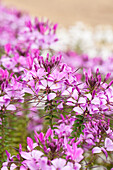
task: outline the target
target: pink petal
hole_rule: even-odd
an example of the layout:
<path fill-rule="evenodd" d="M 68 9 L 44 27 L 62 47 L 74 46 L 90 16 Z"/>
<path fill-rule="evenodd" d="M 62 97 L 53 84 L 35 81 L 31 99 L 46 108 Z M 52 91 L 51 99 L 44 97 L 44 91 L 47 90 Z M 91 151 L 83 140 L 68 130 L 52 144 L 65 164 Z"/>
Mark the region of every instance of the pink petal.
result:
<path fill-rule="evenodd" d="M 51 161 L 52 163 L 55 167 L 56 168 L 63 168 L 65 166 L 66 162 L 66 160 L 61 158 L 57 158 Z"/>
<path fill-rule="evenodd" d="M 80 97 L 78 101 L 78 103 L 86 103 L 86 99 L 82 97 Z"/>
<path fill-rule="evenodd" d="M 79 114 L 82 114 L 83 112 L 83 111 L 80 107 L 76 107 L 72 109 Z"/>
<path fill-rule="evenodd" d="M 101 148 L 97 147 L 95 147 L 92 149 L 92 153 L 100 153 L 101 152 Z"/>
<path fill-rule="evenodd" d="M 76 170 L 80 170 L 81 166 L 79 163 L 75 163 L 74 168 Z"/>
<path fill-rule="evenodd" d="M 35 161 L 30 160 L 27 160 L 23 162 L 28 166 L 29 170 L 36 170 L 37 169 L 37 165 L 36 165 Z"/>
<path fill-rule="evenodd" d="M 15 170 L 17 166 L 13 163 L 14 164 L 11 164 L 10 170 Z"/>
<path fill-rule="evenodd" d="M 37 150 L 33 150 L 32 153 L 32 157 L 36 159 L 38 162 L 38 159 L 44 154 L 42 152 Z"/>
<path fill-rule="evenodd" d="M 49 128 L 46 133 L 45 138 L 46 139 L 50 136 L 52 132 L 51 128 Z"/>
<path fill-rule="evenodd" d="M 75 89 L 73 92 L 72 97 L 74 97 L 77 101 L 78 97 L 78 91 Z"/>
<path fill-rule="evenodd" d="M 105 154 L 107 160 L 108 154 L 105 148 L 101 147 L 102 152 Z"/>
<path fill-rule="evenodd" d="M 95 105 L 98 104 L 100 105 L 100 99 L 96 97 L 90 102 Z"/>
<path fill-rule="evenodd" d="M 29 68 L 32 68 L 33 63 L 33 59 L 30 54 L 29 56 L 28 54 L 27 61 L 27 66 L 28 64 Z"/>
<path fill-rule="evenodd" d="M 63 109 L 63 104 L 61 103 L 56 107 L 59 109 Z"/>
<path fill-rule="evenodd" d="M 7 170 L 9 169 L 5 166 L 0 169 L 2 170 Z"/>
<path fill-rule="evenodd" d="M 83 155 L 83 150 L 81 148 L 77 148 L 76 154 L 74 156 L 77 162 L 80 162 L 83 158 L 82 153 Z"/>
<path fill-rule="evenodd" d="M 6 44 L 5 47 L 5 52 L 8 54 L 11 49 L 11 44 Z"/>
<path fill-rule="evenodd" d="M 48 94 L 47 98 L 49 101 L 55 98 L 56 97 L 56 93 L 51 93 L 49 94 Z"/>
<path fill-rule="evenodd" d="M 20 155 L 25 159 L 29 160 L 33 157 L 31 157 L 31 152 L 26 152 L 22 151 L 21 153 L 20 151 Z"/>
<path fill-rule="evenodd" d="M 27 137 L 27 144 L 30 150 L 33 150 L 33 140 L 29 137 Z"/>
<path fill-rule="evenodd" d="M 7 110 L 16 110 L 16 108 L 13 104 L 9 104 L 11 105 L 8 105 Z"/>
<path fill-rule="evenodd" d="M 105 140 L 105 146 L 107 151 L 113 151 L 113 143 L 111 139 L 107 138 Z"/>
<path fill-rule="evenodd" d="M 27 170 L 27 168 L 26 168 L 22 165 L 20 168 L 20 170 Z"/>
<path fill-rule="evenodd" d="M 32 90 L 29 88 L 25 88 L 21 91 L 24 93 L 27 93 L 34 94 Z"/>

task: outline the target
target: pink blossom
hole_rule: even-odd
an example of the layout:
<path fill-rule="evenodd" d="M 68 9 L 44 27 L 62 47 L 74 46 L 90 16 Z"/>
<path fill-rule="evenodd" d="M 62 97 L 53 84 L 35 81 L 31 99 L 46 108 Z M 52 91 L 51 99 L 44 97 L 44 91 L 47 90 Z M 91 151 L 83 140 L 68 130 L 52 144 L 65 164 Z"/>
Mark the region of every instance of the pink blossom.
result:
<path fill-rule="evenodd" d="M 105 147 L 107 151 L 113 151 L 113 143 L 111 139 L 107 138 L 105 140 Z"/>
<path fill-rule="evenodd" d="M 68 165 L 66 165 L 66 160 L 61 158 L 57 158 L 53 160 L 52 161 L 52 165 L 53 163 L 52 170 L 60 169 L 58 170 L 71 170 L 73 168 Z"/>

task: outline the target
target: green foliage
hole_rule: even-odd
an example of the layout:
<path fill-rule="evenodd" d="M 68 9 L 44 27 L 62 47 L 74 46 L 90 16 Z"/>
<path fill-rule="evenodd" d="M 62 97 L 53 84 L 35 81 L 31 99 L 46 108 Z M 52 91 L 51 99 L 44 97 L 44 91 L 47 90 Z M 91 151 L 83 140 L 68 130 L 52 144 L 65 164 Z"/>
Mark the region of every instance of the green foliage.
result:
<path fill-rule="evenodd" d="M 21 143 L 23 147 L 23 149 L 26 149 L 26 139 L 28 134 L 26 129 L 28 120 L 27 120 L 26 116 L 18 116 L 14 114 L 14 113 L 10 111 L 6 111 L 6 110 L 4 107 L 0 112 L 0 120 L 1 118 L 0 127 L 0 169 L 2 165 L 2 162 L 6 161 L 6 154 L 5 152 L 6 150 L 13 155 L 17 154 L 17 152 L 18 151 L 14 150 L 19 148 L 19 144 Z"/>
<path fill-rule="evenodd" d="M 83 130 L 85 127 L 84 122 L 85 120 L 84 115 L 76 115 L 76 120 L 74 122 L 72 130 L 73 128 L 73 130 L 71 134 L 73 135 L 71 137 L 73 138 L 74 136 L 76 140 L 80 135 L 81 134 L 83 134 Z"/>
<path fill-rule="evenodd" d="M 0 127 L 0 167 L 1 167 L 3 160 L 4 162 L 6 158 L 5 155 L 5 150 L 8 148 L 9 144 L 9 140 L 8 135 L 9 137 L 10 129 L 8 127 L 8 123 L 7 114 L 5 110 L 5 108 L 3 108 L 0 112 L 0 120 L 1 118 Z"/>

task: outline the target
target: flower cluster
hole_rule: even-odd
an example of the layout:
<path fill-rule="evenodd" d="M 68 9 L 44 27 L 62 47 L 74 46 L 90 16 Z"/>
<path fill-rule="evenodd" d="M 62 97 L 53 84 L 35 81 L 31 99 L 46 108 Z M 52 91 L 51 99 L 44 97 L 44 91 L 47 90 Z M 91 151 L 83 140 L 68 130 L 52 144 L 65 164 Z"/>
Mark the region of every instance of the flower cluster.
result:
<path fill-rule="evenodd" d="M 0 6 L 0 19 L 1 23 L 0 30 L 1 34 L 0 47 L 0 143 L 0 153 L 1 169 L 6 170 L 10 169 L 31 170 L 67 170 L 92 169 L 96 167 L 101 167 L 111 169 L 113 168 L 113 160 L 112 156 L 113 150 L 113 127 L 112 123 L 113 119 L 113 85 L 112 57 L 105 60 L 101 57 L 91 58 L 87 55 L 81 54 L 77 54 L 77 51 L 72 51 L 73 47 L 66 51 L 62 49 L 60 51 L 56 50 L 54 45 L 60 43 L 56 34 L 57 24 L 53 24 L 48 21 L 40 20 L 36 17 L 32 23 L 30 17 L 18 11 L 13 11 L 4 7 Z M 27 136 L 27 144 L 23 137 Z"/>

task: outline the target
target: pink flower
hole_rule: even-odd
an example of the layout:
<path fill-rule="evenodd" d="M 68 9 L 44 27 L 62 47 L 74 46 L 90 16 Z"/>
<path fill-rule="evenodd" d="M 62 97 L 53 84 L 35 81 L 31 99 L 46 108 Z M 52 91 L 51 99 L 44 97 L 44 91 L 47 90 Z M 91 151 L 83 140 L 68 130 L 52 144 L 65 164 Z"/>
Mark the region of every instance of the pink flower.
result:
<path fill-rule="evenodd" d="M 34 150 L 30 152 L 21 151 L 20 154 L 23 158 L 27 160 L 31 160 L 35 159 L 37 162 L 39 159 L 43 154 L 42 152 L 37 150 Z"/>
<path fill-rule="evenodd" d="M 105 147 L 107 151 L 113 151 L 113 143 L 111 139 L 107 138 L 105 140 Z"/>
<path fill-rule="evenodd" d="M 57 170 L 55 169 L 62 170 L 72 170 L 72 167 L 68 165 L 66 165 L 66 160 L 61 158 L 57 158 L 51 161 L 53 165 L 52 167 L 51 165 L 52 169 L 53 170 Z"/>
<path fill-rule="evenodd" d="M 67 145 L 67 156 L 70 156 L 72 160 L 76 161 L 74 162 L 79 162 L 83 159 L 83 155 L 82 155 L 84 151 L 82 150 L 84 149 L 78 148 L 77 149 L 77 145 L 78 144 L 74 143 L 73 142 L 72 147 L 68 144 Z"/>

